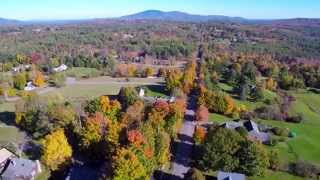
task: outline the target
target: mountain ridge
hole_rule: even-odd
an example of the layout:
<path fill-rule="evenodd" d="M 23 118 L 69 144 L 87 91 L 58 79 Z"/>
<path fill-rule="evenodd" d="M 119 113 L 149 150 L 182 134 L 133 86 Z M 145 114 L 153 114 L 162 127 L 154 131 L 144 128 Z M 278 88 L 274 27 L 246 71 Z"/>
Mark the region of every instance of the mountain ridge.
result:
<path fill-rule="evenodd" d="M 148 10 L 140 12 L 133 14 L 124 16 L 112 18 L 98 18 L 90 19 L 72 20 L 74 19 L 66 20 L 25 20 L 27 21 L 20 20 L 1 18 L 0 16 L 0 26 L 7 25 L 23 25 L 40 24 L 47 25 L 54 24 L 59 25 L 68 24 L 72 24 L 91 23 L 108 21 L 112 20 L 113 21 L 125 21 L 148 20 L 168 21 L 183 22 L 224 22 L 233 23 L 256 24 L 276 24 L 288 25 L 292 26 L 303 25 L 307 26 L 310 25 L 320 27 L 320 18 L 302 18 L 280 19 L 251 19 L 240 17 L 235 17 L 220 15 L 199 15 L 178 11 L 167 11 L 169 12 L 158 10 Z"/>

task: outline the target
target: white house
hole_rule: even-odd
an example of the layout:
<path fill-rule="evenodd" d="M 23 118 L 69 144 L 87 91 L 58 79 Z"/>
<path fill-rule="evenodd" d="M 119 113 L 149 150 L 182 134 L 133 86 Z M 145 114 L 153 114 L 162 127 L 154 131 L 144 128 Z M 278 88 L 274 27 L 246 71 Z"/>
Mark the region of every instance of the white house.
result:
<path fill-rule="evenodd" d="M 55 68 L 53 68 L 53 71 L 56 72 L 61 72 L 66 70 L 69 68 L 64 64 L 60 65 L 59 67 Z"/>
<path fill-rule="evenodd" d="M 142 88 L 140 88 L 139 95 L 140 97 L 144 97 L 145 93 L 144 89 Z"/>
<path fill-rule="evenodd" d="M 26 87 L 23 89 L 26 91 L 31 91 L 37 88 L 33 85 L 33 83 L 32 82 L 28 82 Z"/>

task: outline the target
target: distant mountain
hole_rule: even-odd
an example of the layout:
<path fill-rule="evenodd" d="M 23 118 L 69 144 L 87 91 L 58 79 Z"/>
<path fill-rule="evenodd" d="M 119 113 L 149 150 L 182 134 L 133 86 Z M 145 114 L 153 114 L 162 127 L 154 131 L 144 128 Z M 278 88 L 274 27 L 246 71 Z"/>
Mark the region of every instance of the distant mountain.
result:
<path fill-rule="evenodd" d="M 0 25 L 15 25 L 21 23 L 21 21 L 10 19 L 0 18 Z"/>
<path fill-rule="evenodd" d="M 244 22 L 248 21 L 247 19 L 239 17 L 234 17 L 215 15 L 195 15 L 177 11 L 166 12 L 157 10 L 148 10 L 146 11 L 130 15 L 120 17 L 119 19 L 126 20 L 155 20 L 172 21 L 193 22 L 217 21 L 240 22 Z"/>

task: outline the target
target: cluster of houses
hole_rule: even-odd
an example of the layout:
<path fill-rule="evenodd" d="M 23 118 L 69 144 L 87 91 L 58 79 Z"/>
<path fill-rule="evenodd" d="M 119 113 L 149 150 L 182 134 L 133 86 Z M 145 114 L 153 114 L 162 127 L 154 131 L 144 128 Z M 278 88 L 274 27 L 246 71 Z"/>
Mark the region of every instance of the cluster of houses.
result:
<path fill-rule="evenodd" d="M 12 72 L 15 73 L 21 72 L 27 70 L 31 68 L 31 65 L 19 65 L 21 66 L 14 67 L 12 68 Z M 65 64 L 61 64 L 61 65 L 57 67 L 52 69 L 53 72 L 62 72 L 67 70 L 68 68 Z M 36 86 L 30 81 L 31 82 L 27 82 L 27 84 L 24 89 L 26 91 L 32 91 L 36 89 Z"/>
<path fill-rule="evenodd" d="M 0 149 L 0 179 L 7 180 L 33 180 L 37 174 L 41 173 L 41 165 L 39 161 L 38 160 L 34 161 L 18 157 L 18 156 L 5 148 L 1 148 L 3 149 Z"/>

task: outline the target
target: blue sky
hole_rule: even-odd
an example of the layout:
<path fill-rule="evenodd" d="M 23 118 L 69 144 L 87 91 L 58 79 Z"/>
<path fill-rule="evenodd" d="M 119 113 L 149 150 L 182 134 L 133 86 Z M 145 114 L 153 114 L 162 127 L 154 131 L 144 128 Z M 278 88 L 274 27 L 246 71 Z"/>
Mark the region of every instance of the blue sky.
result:
<path fill-rule="evenodd" d="M 55 19 L 75 19 L 92 18 L 115 17 L 134 13 L 145 10 L 154 9 L 168 11 L 182 11 L 195 14 L 212 15 L 217 15 L 238 16 L 257 19 L 268 19 L 291 18 L 299 17 L 320 18 L 320 0 L 0 0 L 0 17 L 7 18 L 26 20 Z"/>

